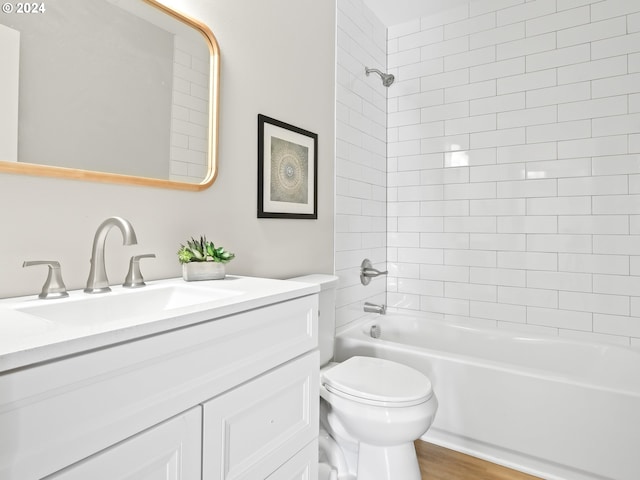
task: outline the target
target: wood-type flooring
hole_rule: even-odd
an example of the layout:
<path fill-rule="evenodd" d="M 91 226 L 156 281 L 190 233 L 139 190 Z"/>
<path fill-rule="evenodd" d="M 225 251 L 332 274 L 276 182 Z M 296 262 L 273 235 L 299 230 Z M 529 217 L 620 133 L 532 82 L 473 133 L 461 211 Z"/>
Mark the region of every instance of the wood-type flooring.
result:
<path fill-rule="evenodd" d="M 415 444 L 423 480 L 539 480 L 538 478 L 458 452 L 418 440 Z"/>

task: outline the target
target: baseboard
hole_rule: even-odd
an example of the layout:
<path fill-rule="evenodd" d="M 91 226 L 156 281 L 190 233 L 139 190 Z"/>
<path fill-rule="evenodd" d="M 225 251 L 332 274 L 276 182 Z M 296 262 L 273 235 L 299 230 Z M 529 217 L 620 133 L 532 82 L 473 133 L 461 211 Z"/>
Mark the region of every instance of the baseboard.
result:
<path fill-rule="evenodd" d="M 506 449 L 449 433 L 433 427 L 421 438 L 421 440 L 469 455 L 499 465 L 547 480 L 607 480 L 605 477 L 574 469 L 559 464 L 523 454 L 512 450 Z"/>

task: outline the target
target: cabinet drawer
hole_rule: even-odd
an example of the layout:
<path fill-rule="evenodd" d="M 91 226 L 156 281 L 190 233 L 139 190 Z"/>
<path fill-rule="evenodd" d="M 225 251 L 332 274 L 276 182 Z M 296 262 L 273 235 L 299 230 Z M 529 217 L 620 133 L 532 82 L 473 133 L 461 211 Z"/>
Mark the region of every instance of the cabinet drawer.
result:
<path fill-rule="evenodd" d="M 318 426 L 318 373 L 319 357 L 317 351 L 291 362 L 221 396 L 204 404 L 203 464 L 203 480 L 241 479 L 252 480 L 267 477 L 290 458 L 303 446 L 317 438 Z"/>

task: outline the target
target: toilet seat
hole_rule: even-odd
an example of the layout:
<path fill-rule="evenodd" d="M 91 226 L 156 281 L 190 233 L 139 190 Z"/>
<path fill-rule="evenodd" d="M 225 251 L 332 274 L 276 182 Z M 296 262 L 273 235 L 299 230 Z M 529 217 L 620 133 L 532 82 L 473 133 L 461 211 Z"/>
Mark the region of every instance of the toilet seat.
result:
<path fill-rule="evenodd" d="M 336 395 L 364 404 L 388 407 L 405 407 L 417 405 L 428 401 L 433 394 L 432 386 L 430 380 L 420 372 L 410 367 L 380 358 L 355 356 L 322 372 L 321 382 L 328 391 Z"/>

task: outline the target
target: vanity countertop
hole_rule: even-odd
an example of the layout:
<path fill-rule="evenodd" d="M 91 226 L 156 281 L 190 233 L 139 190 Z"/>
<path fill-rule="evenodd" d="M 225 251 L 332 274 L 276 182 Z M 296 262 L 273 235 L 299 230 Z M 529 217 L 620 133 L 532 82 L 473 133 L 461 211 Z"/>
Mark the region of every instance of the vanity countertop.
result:
<path fill-rule="evenodd" d="M 144 337 L 227 316 L 318 292 L 318 285 L 290 281 L 250 277 L 228 276 L 223 280 L 186 282 L 181 278 L 152 281 L 140 289 L 126 289 L 119 286 L 111 287 L 113 292 L 91 295 L 85 294 L 82 290 L 72 291 L 67 299 L 41 300 L 35 295 L 0 300 L 0 372 L 6 371 Z M 73 302 L 87 302 L 94 298 L 100 302 L 100 297 L 107 298 L 112 305 L 116 299 L 142 292 L 151 299 L 154 291 L 163 292 L 173 289 L 189 293 L 189 289 L 206 294 L 207 290 L 220 294 L 212 300 L 202 301 L 191 304 L 181 304 L 152 312 L 128 314 L 119 319 L 116 312 L 112 317 L 103 311 L 98 313 L 109 321 L 93 320 L 90 313 L 79 321 L 70 322 L 56 321 L 37 314 L 39 307 L 67 307 Z"/>

